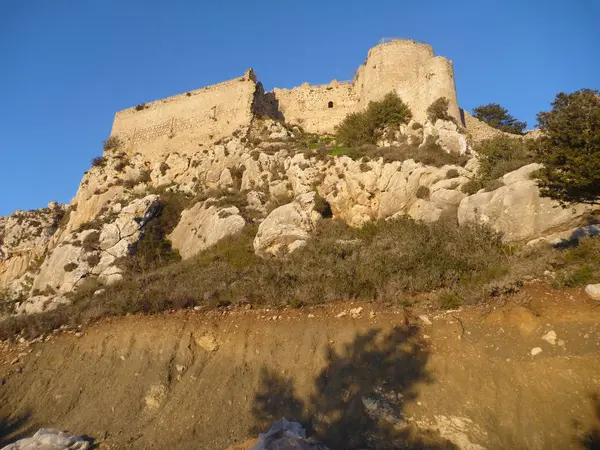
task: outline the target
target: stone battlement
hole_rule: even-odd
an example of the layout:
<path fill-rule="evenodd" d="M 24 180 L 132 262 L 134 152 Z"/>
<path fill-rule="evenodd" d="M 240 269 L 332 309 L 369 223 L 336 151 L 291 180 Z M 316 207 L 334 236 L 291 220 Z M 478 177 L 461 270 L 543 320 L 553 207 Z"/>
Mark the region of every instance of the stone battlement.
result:
<path fill-rule="evenodd" d="M 410 106 L 415 120 L 425 122 L 427 107 L 440 96 L 449 99 L 449 113 L 460 121 L 451 60 L 435 55 L 431 46 L 408 40 L 393 40 L 370 48 L 365 63 L 359 67 L 353 82 L 333 81 L 327 85 L 312 86 L 306 83 L 291 89 L 277 89 L 266 94 L 251 68 L 239 78 L 116 112 L 111 134 L 118 136 L 125 142 L 127 151 L 161 153 L 175 151 L 186 152 L 186 148 L 197 150 L 198 144 L 223 138 L 238 130 L 247 128 L 256 114 L 284 119 L 287 123 L 300 125 L 305 131 L 316 133 L 332 133 L 337 125 L 350 113 L 364 109 L 370 101 L 380 100 L 387 92 L 394 91 Z"/>

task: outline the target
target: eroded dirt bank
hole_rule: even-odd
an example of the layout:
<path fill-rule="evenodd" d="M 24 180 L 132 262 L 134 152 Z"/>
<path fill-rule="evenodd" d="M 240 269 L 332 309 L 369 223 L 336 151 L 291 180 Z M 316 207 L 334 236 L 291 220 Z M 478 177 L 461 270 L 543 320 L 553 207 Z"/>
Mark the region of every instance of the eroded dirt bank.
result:
<path fill-rule="evenodd" d="M 428 314 L 431 325 L 416 316 L 406 315 L 403 309 L 387 310 L 367 304 L 337 304 L 321 308 L 290 310 L 243 310 L 208 312 L 182 312 L 151 317 L 133 316 L 105 321 L 82 331 L 82 335 L 64 334 L 45 342 L 4 349 L 0 391 L 0 445 L 34 432 L 39 426 L 51 426 L 94 437 L 102 448 L 167 449 L 223 449 L 251 438 L 281 417 L 301 421 L 333 449 L 390 448 L 404 441 L 406 448 L 549 449 L 591 448 L 599 437 L 596 396 L 600 391 L 600 309 L 579 291 L 555 292 L 542 285 L 530 286 L 504 306 L 493 308 L 468 308 L 459 312 Z M 364 307 L 359 318 L 352 318 L 350 308 Z M 530 352 L 538 346 L 542 351 L 534 357 Z"/>

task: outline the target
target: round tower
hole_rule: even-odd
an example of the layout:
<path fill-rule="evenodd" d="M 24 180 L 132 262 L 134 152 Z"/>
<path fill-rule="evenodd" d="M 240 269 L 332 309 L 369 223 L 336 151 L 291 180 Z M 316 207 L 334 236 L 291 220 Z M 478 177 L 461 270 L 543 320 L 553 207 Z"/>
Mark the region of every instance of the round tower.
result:
<path fill-rule="evenodd" d="M 410 106 L 414 119 L 421 122 L 425 121 L 427 107 L 435 100 L 440 97 L 446 97 L 449 101 L 449 113 L 460 121 L 453 75 L 452 63 L 444 58 L 434 56 L 434 51 L 430 45 L 409 40 L 394 40 L 371 48 L 365 63 L 358 69 L 355 81 L 355 88 L 359 97 L 359 109 L 366 107 L 370 101 L 378 101 L 387 93 L 394 91 Z"/>

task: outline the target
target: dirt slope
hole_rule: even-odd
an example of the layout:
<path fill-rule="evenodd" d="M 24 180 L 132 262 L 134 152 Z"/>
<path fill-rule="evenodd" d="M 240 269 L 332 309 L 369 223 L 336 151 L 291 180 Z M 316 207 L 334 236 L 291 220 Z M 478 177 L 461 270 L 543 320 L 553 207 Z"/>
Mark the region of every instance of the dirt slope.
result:
<path fill-rule="evenodd" d="M 0 445 L 34 432 L 39 426 L 52 426 L 95 437 L 100 448 L 147 449 L 221 449 L 245 441 L 283 416 L 301 421 L 332 448 L 393 448 L 403 442 L 405 448 L 524 449 L 559 449 L 592 448 L 600 435 L 595 397 L 600 391 L 600 310 L 579 291 L 559 292 L 534 284 L 503 307 L 466 309 L 448 314 L 428 314 L 432 326 L 402 310 L 378 309 L 368 304 L 337 304 L 322 308 L 291 310 L 239 310 L 204 313 L 190 311 L 150 317 L 134 316 L 106 321 L 84 330 L 81 336 L 62 333 L 47 342 L 4 348 L 0 392 Z M 558 335 L 554 346 L 540 338 L 552 329 Z M 360 305 L 364 308 L 359 318 L 352 318 L 349 310 Z M 530 355 L 535 346 L 543 350 L 537 356 Z"/>

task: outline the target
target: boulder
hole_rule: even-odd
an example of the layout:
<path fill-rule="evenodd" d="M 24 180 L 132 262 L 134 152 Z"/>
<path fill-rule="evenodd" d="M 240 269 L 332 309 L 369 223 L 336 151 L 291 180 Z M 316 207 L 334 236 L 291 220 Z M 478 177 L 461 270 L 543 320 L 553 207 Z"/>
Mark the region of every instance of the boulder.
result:
<path fill-rule="evenodd" d="M 189 258 L 201 251 L 215 244 L 226 236 L 232 235 L 240 231 L 245 225 L 245 220 L 241 217 L 239 209 L 235 206 L 225 207 L 218 207 L 207 202 L 198 202 L 192 207 L 183 211 L 179 222 L 169 237 L 174 248 L 178 250 L 183 259 Z"/>
<path fill-rule="evenodd" d="M 82 437 L 73 435 L 59 430 L 42 428 L 35 433 L 32 437 L 21 439 L 14 443 L 3 447 L 2 450 L 86 450 L 90 447 L 90 443 Z"/>
<path fill-rule="evenodd" d="M 458 210 L 458 216 L 459 224 L 463 225 L 467 223 L 483 223 L 488 224 L 494 229 L 502 233 L 506 242 L 525 242 L 542 236 L 573 228 L 579 224 L 583 215 L 591 210 L 590 206 L 578 205 L 568 208 L 563 208 L 555 201 L 540 196 L 539 190 L 534 180 L 530 178 L 531 173 L 539 168 L 539 164 L 530 164 L 505 175 L 501 178 L 505 185 L 491 192 L 480 192 L 465 198 L 461 201 Z"/>
<path fill-rule="evenodd" d="M 585 290 L 586 294 L 591 298 L 595 300 L 600 300 L 600 284 L 590 284 L 586 285 Z"/>
<path fill-rule="evenodd" d="M 310 232 L 314 230 L 315 224 L 321 217 L 319 213 L 314 211 L 315 203 L 315 192 L 310 192 L 296 197 L 291 203 L 281 206 L 272 211 L 260 225 L 253 243 L 255 253 L 260 256 L 273 256 L 283 253 L 288 253 L 302 246 L 309 238 Z"/>
<path fill-rule="evenodd" d="M 24 314 L 33 314 L 56 309 L 60 305 L 72 303 L 68 299 L 63 296 L 57 295 L 48 296 L 42 295 L 38 295 L 29 298 L 18 305 L 15 311 L 17 315 Z"/>

